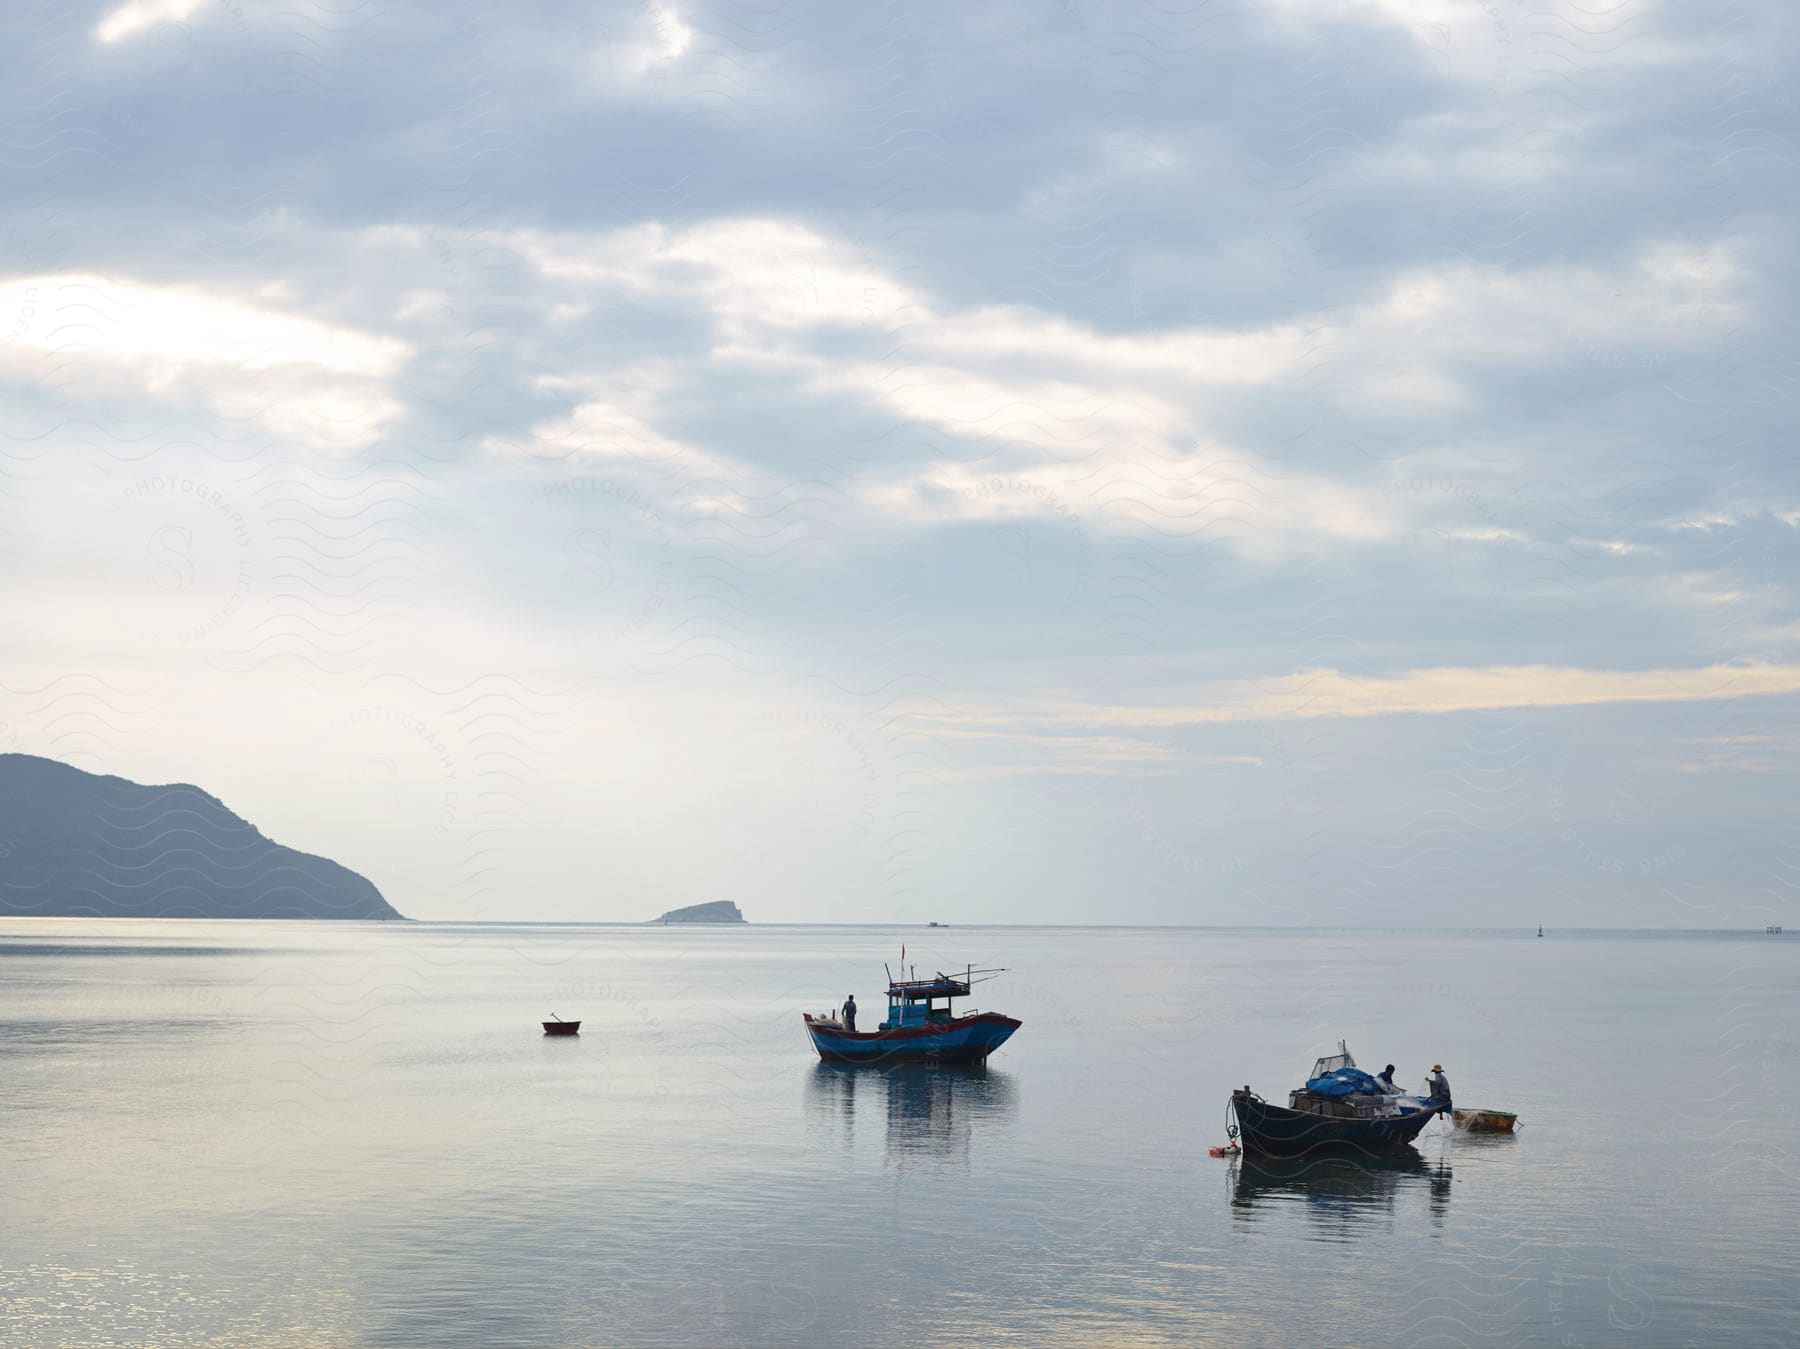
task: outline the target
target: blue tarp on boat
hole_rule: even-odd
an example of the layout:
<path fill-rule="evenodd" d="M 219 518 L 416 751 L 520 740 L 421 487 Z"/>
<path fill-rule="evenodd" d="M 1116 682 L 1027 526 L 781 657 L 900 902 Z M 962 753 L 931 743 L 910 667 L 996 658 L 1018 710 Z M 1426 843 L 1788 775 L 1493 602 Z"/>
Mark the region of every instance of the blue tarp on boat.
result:
<path fill-rule="evenodd" d="M 1387 1094 L 1387 1090 L 1371 1075 L 1362 1070 L 1352 1067 L 1344 1067 L 1307 1081 L 1306 1090 L 1318 1096 L 1331 1097 L 1340 1097 L 1352 1094 Z"/>

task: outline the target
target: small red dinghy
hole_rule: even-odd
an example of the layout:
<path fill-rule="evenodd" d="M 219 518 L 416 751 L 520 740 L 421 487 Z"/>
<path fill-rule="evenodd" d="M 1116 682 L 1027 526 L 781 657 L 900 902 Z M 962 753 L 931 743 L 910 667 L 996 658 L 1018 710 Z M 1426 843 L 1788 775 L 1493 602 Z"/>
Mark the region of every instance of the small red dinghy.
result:
<path fill-rule="evenodd" d="M 553 1019 L 542 1023 L 545 1035 L 552 1035 L 573 1036 L 578 1034 L 581 1024 L 580 1020 L 572 1021 L 563 1021 L 553 1013 Z"/>

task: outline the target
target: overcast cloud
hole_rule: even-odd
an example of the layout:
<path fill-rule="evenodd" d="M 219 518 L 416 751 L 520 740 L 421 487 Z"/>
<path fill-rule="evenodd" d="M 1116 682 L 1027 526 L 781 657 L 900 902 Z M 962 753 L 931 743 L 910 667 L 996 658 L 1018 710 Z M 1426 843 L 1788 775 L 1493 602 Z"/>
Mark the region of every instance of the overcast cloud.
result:
<path fill-rule="evenodd" d="M 279 840 L 355 866 L 415 918 L 636 919 L 702 899 L 736 898 L 753 920 L 1746 926 L 1788 918 L 1800 867 L 1800 621 L 1796 620 L 1795 21 L 1788 5 L 1344 0 L 1186 5 L 325 5 L 257 0 L 133 0 L 9 9 L 0 236 L 0 559 L 8 594 L 0 741 L 141 781 L 196 781 Z"/>

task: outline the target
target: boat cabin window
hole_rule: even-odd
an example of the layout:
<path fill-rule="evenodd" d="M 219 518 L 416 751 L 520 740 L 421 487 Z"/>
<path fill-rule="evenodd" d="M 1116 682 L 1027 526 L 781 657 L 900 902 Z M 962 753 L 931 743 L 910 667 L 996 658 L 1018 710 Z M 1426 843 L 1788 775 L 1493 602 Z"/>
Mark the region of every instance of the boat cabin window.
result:
<path fill-rule="evenodd" d="M 969 997 L 968 981 L 939 976 L 936 980 L 912 980 L 891 983 L 888 990 L 888 1018 L 882 1028 L 916 1027 L 929 1022 L 953 1022 L 959 1015 L 954 1006 L 954 999 Z"/>

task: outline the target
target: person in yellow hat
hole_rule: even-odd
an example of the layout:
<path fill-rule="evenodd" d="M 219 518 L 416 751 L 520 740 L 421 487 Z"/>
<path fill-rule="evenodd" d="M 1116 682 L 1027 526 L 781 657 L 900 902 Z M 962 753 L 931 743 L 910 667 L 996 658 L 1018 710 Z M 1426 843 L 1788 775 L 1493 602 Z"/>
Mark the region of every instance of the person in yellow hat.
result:
<path fill-rule="evenodd" d="M 1426 1096 L 1435 1102 L 1441 1100 L 1447 1110 L 1451 1100 L 1451 1092 L 1450 1085 L 1441 1064 L 1434 1064 L 1426 1083 Z"/>

